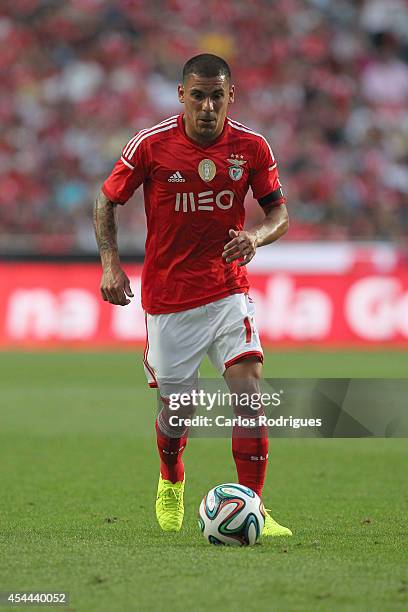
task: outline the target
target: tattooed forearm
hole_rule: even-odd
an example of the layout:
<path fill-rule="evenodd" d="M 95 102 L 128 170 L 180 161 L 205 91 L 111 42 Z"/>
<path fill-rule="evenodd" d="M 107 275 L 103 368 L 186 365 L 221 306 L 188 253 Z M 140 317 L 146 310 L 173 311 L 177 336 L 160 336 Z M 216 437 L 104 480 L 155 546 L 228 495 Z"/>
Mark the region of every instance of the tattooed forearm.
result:
<path fill-rule="evenodd" d="M 95 235 L 102 261 L 112 257 L 118 258 L 117 233 L 117 209 L 116 204 L 112 203 L 101 191 L 96 198 L 93 213 L 93 220 Z"/>

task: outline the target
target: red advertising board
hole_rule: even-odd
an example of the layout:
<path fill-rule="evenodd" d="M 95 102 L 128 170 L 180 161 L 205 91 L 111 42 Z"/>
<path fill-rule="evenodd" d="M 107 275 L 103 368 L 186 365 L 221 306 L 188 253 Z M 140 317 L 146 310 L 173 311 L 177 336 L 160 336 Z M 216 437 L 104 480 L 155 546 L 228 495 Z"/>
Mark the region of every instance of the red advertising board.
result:
<path fill-rule="evenodd" d="M 408 269 L 397 268 L 387 273 L 352 270 L 346 273 L 297 273 L 289 271 L 259 272 L 251 275 L 252 295 L 256 304 L 258 327 L 264 344 L 276 343 L 295 346 L 299 344 L 334 345 L 366 345 L 383 344 L 408 346 Z M 2 298 L 0 304 L 0 347 L 41 346 L 57 346 L 75 343 L 85 347 L 114 345 L 123 346 L 144 343 L 145 337 L 144 315 L 139 302 L 141 265 L 125 265 L 135 297 L 127 307 L 113 306 L 102 301 L 99 294 L 100 266 L 95 264 L 0 263 L 0 274 Z"/>

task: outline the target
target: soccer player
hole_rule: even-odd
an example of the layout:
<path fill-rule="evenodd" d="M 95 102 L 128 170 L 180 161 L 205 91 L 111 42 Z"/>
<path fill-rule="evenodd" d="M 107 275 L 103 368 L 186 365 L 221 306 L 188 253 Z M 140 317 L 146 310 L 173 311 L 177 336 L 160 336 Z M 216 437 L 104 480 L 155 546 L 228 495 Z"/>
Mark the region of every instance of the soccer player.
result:
<path fill-rule="evenodd" d="M 179 531 L 182 525 L 184 510 L 183 497 L 185 477 L 182 457 L 187 441 L 187 427 L 170 424 L 169 398 L 171 393 L 192 392 L 202 358 L 207 354 L 233 392 L 257 393 L 262 373 L 263 354 L 254 318 L 254 305 L 248 294 L 249 286 L 245 267 L 253 258 L 257 248 L 277 240 L 288 230 L 288 216 L 275 158 L 267 141 L 263 136 L 227 116 L 228 107 L 235 100 L 229 65 L 220 57 L 210 54 L 201 54 L 190 59 L 184 66 L 182 83 L 178 87 L 178 99 L 184 106 L 184 113 L 173 116 L 152 127 L 139 131 L 127 144 L 97 197 L 94 210 L 94 226 L 103 268 L 101 293 L 104 300 L 117 305 L 127 305 L 133 295 L 128 278 L 121 266 L 117 243 L 117 205 L 124 205 L 139 186 L 143 184 L 147 227 L 146 251 L 142 277 L 142 305 L 146 314 L 146 348 L 144 354 L 144 366 L 149 386 L 159 388 L 163 405 L 156 421 L 157 443 L 160 460 L 160 472 L 155 514 L 163 531 Z M 232 448 L 239 482 L 262 495 L 268 458 L 267 428 L 260 425 L 249 430 L 239 426 L 233 427 Z M 265 214 L 263 222 L 248 231 L 244 230 L 244 198 L 250 186 Z M 293 535 L 289 529 L 278 524 L 267 511 L 263 535 Z"/>

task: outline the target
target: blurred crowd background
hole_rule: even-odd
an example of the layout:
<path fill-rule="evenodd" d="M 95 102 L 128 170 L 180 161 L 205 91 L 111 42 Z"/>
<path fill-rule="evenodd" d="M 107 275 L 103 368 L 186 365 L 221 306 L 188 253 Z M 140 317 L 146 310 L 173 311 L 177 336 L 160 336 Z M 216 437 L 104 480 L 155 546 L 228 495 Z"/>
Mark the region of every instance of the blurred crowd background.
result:
<path fill-rule="evenodd" d="M 184 61 L 199 52 L 214 52 L 231 63 L 237 94 L 230 116 L 263 133 L 270 141 L 278 161 L 291 215 L 290 240 L 379 240 L 404 241 L 408 235 L 408 8 L 405 0 L 207 0 L 150 0 L 2 0 L 0 4 L 0 177 L 0 248 L 1 252 L 96 253 L 90 215 L 95 195 L 127 140 L 136 132 L 182 110 L 175 91 Z M 120 249 L 133 253 L 143 249 L 145 230 L 142 190 L 120 212 Z M 248 224 L 258 219 L 261 212 L 253 198 L 247 197 Z"/>

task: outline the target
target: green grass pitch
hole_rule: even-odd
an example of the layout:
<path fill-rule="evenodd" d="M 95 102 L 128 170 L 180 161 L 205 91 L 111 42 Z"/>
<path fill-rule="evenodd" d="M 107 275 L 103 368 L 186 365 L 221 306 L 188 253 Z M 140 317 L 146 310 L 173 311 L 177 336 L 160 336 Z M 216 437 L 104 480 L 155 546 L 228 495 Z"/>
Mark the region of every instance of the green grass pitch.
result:
<path fill-rule="evenodd" d="M 408 445 L 405 439 L 320 440 L 314 439 L 272 439 L 265 501 L 278 521 L 293 528 L 294 538 L 282 540 L 263 540 L 252 549 L 214 548 L 205 542 L 197 527 L 196 512 L 203 493 L 219 482 L 236 480 L 228 439 L 192 439 L 185 453 L 187 475 L 185 526 L 179 534 L 162 534 L 155 522 L 154 505 L 158 468 L 153 431 L 155 393 L 146 387 L 139 353 L 29 353 L 0 353 L 0 590 L 69 591 L 71 611 L 172 610 L 276 610 L 280 611 L 359 610 L 402 610 L 408 607 L 407 496 Z M 408 352 L 346 352 L 292 351 L 267 353 L 265 375 L 311 377 L 407 377 Z M 212 375 L 210 365 L 204 364 L 204 375 Z"/>

